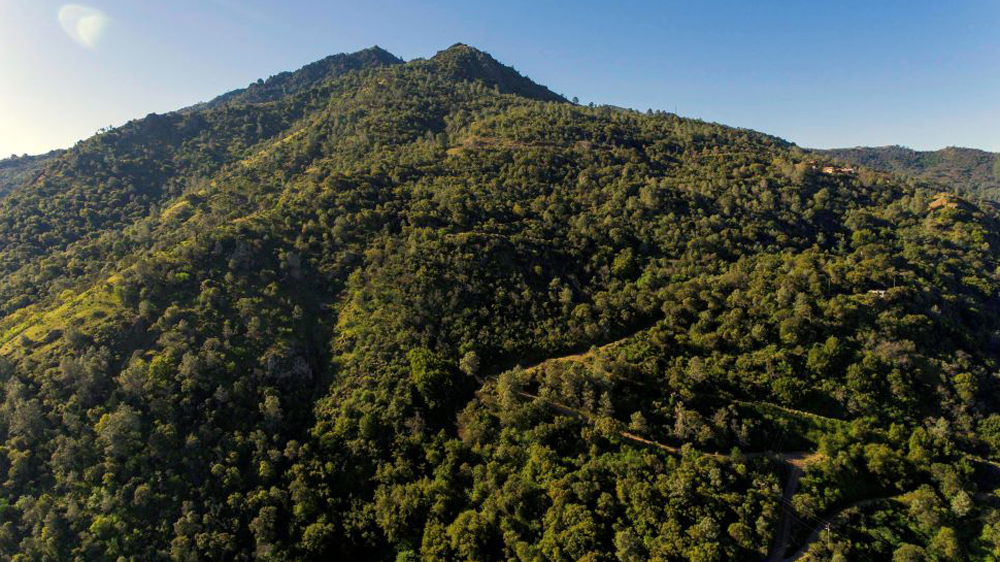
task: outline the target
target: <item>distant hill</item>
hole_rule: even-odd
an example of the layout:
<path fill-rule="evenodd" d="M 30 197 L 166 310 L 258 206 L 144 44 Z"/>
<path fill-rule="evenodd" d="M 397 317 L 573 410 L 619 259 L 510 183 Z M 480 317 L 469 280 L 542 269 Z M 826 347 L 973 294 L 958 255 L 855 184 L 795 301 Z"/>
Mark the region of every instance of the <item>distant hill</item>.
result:
<path fill-rule="evenodd" d="M 0 160 L 0 198 L 17 185 L 27 181 L 45 164 L 60 154 L 62 151 L 57 150 L 41 155 L 31 156 L 27 155 L 19 157 L 15 156 L 6 159 Z"/>
<path fill-rule="evenodd" d="M 911 175 L 969 193 L 1000 201 L 1000 154 L 970 148 L 950 147 L 935 151 L 917 151 L 901 146 L 880 147 L 862 147 L 820 150 L 813 151 L 853 164 L 864 166 L 883 171 Z"/>

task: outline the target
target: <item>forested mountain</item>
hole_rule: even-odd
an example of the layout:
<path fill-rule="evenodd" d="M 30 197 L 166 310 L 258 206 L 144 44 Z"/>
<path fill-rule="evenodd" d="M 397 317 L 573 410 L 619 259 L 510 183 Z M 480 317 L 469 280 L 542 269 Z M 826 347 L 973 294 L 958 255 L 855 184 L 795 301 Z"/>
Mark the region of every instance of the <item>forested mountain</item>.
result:
<path fill-rule="evenodd" d="M 53 151 L 42 155 L 32 156 L 26 155 L 19 157 L 15 155 L 6 159 L 0 160 L 0 199 L 10 190 L 17 185 L 28 182 L 39 169 L 50 160 L 59 154 L 60 151 Z"/>
<path fill-rule="evenodd" d="M 261 79 L 245 88 L 232 91 L 217 97 L 212 100 L 187 109 L 194 110 L 215 107 L 226 104 L 234 105 L 274 101 L 307 90 L 321 82 L 351 71 L 393 64 L 401 64 L 402 60 L 381 48 L 374 47 L 350 54 L 337 54 L 309 64 L 293 72 L 282 72 L 265 80 Z"/>
<path fill-rule="evenodd" d="M 878 170 L 911 175 L 935 182 L 953 189 L 995 200 L 1000 200 L 1000 154 L 966 148 L 950 147 L 935 151 L 917 151 L 901 146 L 861 147 L 815 151 L 829 157 Z"/>
<path fill-rule="evenodd" d="M 554 561 L 733 560 L 988 560 L 1000 555 L 996 460 L 1000 460 L 1000 254 L 1000 215 L 993 207 L 925 187 L 927 183 L 866 169 L 826 174 L 816 156 L 772 136 L 658 113 L 573 105 L 474 48 L 456 45 L 426 60 L 403 62 L 378 49 L 347 55 L 180 112 L 146 117 L 77 144 L 17 183 L 0 202 L 0 558 L 6 560 L 166 561 L 221 560 Z"/>

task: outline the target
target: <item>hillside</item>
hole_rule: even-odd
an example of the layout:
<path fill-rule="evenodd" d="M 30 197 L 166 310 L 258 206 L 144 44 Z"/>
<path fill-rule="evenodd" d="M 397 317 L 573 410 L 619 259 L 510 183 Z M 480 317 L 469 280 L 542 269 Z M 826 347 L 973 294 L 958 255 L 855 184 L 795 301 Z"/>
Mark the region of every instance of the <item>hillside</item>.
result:
<path fill-rule="evenodd" d="M 1000 217 L 996 208 L 867 167 L 851 174 L 823 174 L 810 162 L 815 156 L 773 136 L 668 115 L 573 105 L 479 50 L 458 44 L 429 58 L 403 62 L 379 49 L 339 56 L 201 106 L 143 118 L 75 145 L 14 185 L 0 206 L 0 560 L 350 560 L 425 561 L 782 560 L 801 550 L 811 560 L 990 559 L 1000 548 L 994 462 L 1000 460 L 1000 408 L 994 399 L 1000 370 Z"/>
<path fill-rule="evenodd" d="M 1000 200 L 1000 154 L 966 148 L 950 147 L 935 151 L 917 151 L 901 146 L 863 147 L 814 151 L 842 161 L 883 171 L 911 175 L 960 191 L 994 200 Z"/>
<path fill-rule="evenodd" d="M 33 156 L 25 155 L 20 157 L 14 156 L 0 161 L 0 198 L 17 185 L 28 182 L 36 172 L 53 158 L 58 155 L 60 151 L 53 151 L 42 155 Z"/>
<path fill-rule="evenodd" d="M 186 110 L 202 110 L 228 104 L 233 105 L 274 101 L 303 92 L 323 81 L 334 78 L 347 72 L 386 65 L 401 64 L 402 60 L 381 48 L 375 46 L 355 53 L 332 55 L 291 72 L 282 72 L 265 80 L 261 79 L 244 88 L 225 93 L 207 102 L 191 107 Z"/>

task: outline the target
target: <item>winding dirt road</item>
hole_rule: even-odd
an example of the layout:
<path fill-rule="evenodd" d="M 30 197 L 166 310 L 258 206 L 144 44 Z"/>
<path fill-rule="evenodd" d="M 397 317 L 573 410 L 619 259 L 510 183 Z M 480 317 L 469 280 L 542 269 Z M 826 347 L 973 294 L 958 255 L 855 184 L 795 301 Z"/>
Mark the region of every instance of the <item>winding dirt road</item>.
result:
<path fill-rule="evenodd" d="M 841 517 L 849 510 L 854 508 L 861 507 L 883 501 L 895 499 L 905 494 L 900 493 L 896 495 L 864 499 L 850 503 L 828 517 L 813 528 L 804 544 L 794 553 L 789 557 L 784 559 L 783 562 L 795 562 L 807 554 L 809 548 L 814 542 L 818 541 L 823 531 L 838 523 Z"/>
<path fill-rule="evenodd" d="M 789 545 L 792 523 L 796 515 L 792 506 L 792 498 L 797 490 L 799 480 L 807 465 L 822 458 L 822 454 L 816 451 L 759 451 L 742 454 L 744 458 L 769 458 L 788 466 L 788 474 L 781 495 L 781 513 L 766 562 L 796 562 L 806 555 L 810 546 L 820 538 L 822 532 L 838 522 L 848 510 L 886 500 L 895 499 L 905 494 L 864 499 L 847 505 L 827 517 L 814 527 L 805 542 L 790 557 L 784 557 Z M 518 389 L 515 394 L 525 399 L 541 402 L 561 415 L 585 420 L 590 423 L 597 422 L 591 414 L 555 401 Z M 583 362 L 595 355 L 596 350 L 607 349 L 632 337 L 632 335 L 586 352 L 546 359 L 523 369 L 527 373 L 532 373 L 553 362 Z M 682 454 L 681 448 L 645 438 L 637 434 L 622 430 L 616 433 L 621 439 L 641 445 L 656 448 L 672 454 Z M 834 421 L 839 421 L 812 413 L 799 411 L 773 404 L 769 405 L 792 413 Z M 967 454 L 963 455 L 969 459 L 989 465 L 1000 471 L 1000 463 Z M 705 455 L 719 459 L 730 459 L 728 455 L 711 452 L 701 452 Z"/>

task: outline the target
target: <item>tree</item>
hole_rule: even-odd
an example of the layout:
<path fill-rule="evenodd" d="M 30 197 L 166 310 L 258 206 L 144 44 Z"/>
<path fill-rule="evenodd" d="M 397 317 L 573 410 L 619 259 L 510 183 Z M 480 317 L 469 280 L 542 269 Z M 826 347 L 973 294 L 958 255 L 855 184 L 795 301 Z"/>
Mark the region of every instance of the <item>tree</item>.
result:
<path fill-rule="evenodd" d="M 992 414 L 979 422 L 978 427 L 977 436 L 990 448 L 991 454 L 995 457 L 1000 456 L 1000 414 Z"/>
<path fill-rule="evenodd" d="M 616 551 L 616 556 L 620 562 L 641 562 L 648 559 L 648 554 L 642 542 L 631 530 L 623 529 L 616 533 L 614 542 Z"/>
<path fill-rule="evenodd" d="M 924 549 L 916 545 L 905 543 L 896 548 L 893 554 L 892 562 L 922 562 L 927 559 Z"/>
<path fill-rule="evenodd" d="M 642 435 L 648 433 L 649 429 L 647 421 L 641 411 L 635 411 L 631 416 L 629 426 L 629 430 Z"/>
<path fill-rule="evenodd" d="M 109 458 L 118 459 L 125 459 L 141 443 L 141 420 L 137 411 L 127 404 L 120 404 L 113 412 L 105 413 L 96 424 L 94 428 L 100 442 L 104 447 L 105 453 Z"/>
<path fill-rule="evenodd" d="M 454 521 L 447 529 L 451 548 L 457 555 L 457 559 L 473 562 L 484 562 L 489 559 L 485 548 L 489 538 L 489 524 L 482 515 L 472 510 L 468 510 L 459 514 Z"/>
<path fill-rule="evenodd" d="M 459 363 L 459 367 L 462 372 L 471 377 L 477 376 L 480 366 L 480 360 L 475 351 L 469 351 L 463 355 Z"/>
<path fill-rule="evenodd" d="M 409 360 L 411 381 L 426 403 L 432 408 L 445 404 L 450 400 L 455 389 L 453 377 L 448 362 L 436 354 L 425 348 L 411 349 L 407 356 Z"/>
<path fill-rule="evenodd" d="M 941 527 L 930 542 L 929 547 L 930 552 L 936 556 L 939 560 L 959 560 L 961 556 L 961 548 L 955 531 L 950 527 Z"/>

